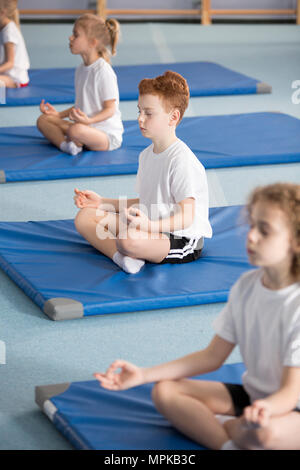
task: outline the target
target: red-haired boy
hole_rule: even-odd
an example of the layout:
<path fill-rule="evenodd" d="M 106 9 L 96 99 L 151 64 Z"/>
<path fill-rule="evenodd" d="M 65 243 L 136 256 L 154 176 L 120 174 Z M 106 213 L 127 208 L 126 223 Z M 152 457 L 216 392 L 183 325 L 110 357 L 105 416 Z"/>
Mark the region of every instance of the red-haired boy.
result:
<path fill-rule="evenodd" d="M 151 140 L 152 144 L 142 151 L 139 157 L 139 164 L 136 187 L 139 198 L 125 200 L 104 198 L 93 192 L 75 190 L 75 204 L 80 210 L 75 219 L 75 224 L 79 233 L 101 252 L 110 258 L 126 272 L 135 273 L 139 271 L 146 261 L 159 264 L 166 263 L 185 263 L 198 259 L 202 250 L 204 237 L 212 237 L 212 231 L 208 217 L 208 190 L 205 169 L 187 145 L 176 136 L 176 128 L 181 120 L 189 102 L 189 89 L 186 81 L 181 75 L 168 70 L 161 76 L 151 79 L 145 79 L 140 82 L 138 106 L 139 112 L 138 122 L 143 135 Z"/>

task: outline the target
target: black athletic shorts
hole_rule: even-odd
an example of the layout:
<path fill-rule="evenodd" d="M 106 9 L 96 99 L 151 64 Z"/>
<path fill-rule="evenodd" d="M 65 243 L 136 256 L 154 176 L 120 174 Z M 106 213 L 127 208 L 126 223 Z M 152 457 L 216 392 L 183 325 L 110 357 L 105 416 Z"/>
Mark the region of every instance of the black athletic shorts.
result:
<path fill-rule="evenodd" d="M 238 384 L 224 383 L 224 384 L 228 391 L 231 397 L 233 404 L 235 412 L 235 416 L 241 416 L 243 413 L 244 408 L 251 405 L 250 398 L 249 396 L 243 387 L 243 386 Z"/>
<path fill-rule="evenodd" d="M 251 405 L 250 398 L 249 396 L 243 387 L 243 386 L 238 384 L 224 383 L 224 384 L 228 391 L 230 395 L 233 402 L 236 417 L 237 416 L 241 416 L 243 413 L 244 408 Z M 300 412 L 300 408 L 296 408 L 292 411 L 295 411 Z"/>
<path fill-rule="evenodd" d="M 168 232 L 168 236 L 170 240 L 170 250 L 167 256 L 162 260 L 160 264 L 171 263 L 177 264 L 180 263 L 187 263 L 196 260 L 200 257 L 203 246 L 203 238 L 193 238 L 189 239 L 185 237 L 179 237 L 172 234 Z"/>

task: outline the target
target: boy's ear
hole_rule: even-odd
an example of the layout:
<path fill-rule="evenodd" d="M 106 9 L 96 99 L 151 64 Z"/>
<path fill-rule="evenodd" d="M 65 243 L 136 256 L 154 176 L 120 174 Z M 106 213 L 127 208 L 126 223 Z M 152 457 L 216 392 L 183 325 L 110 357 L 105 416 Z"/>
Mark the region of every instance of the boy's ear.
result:
<path fill-rule="evenodd" d="M 300 241 L 294 239 L 293 241 L 292 239 L 292 249 L 295 254 L 299 255 L 300 253 Z"/>
<path fill-rule="evenodd" d="M 180 116 L 180 111 L 176 108 L 172 110 L 170 114 L 170 124 L 173 125 L 177 125 L 180 119 L 181 115 Z"/>
<path fill-rule="evenodd" d="M 296 253 L 299 254 L 300 254 L 300 242 L 296 243 Z"/>

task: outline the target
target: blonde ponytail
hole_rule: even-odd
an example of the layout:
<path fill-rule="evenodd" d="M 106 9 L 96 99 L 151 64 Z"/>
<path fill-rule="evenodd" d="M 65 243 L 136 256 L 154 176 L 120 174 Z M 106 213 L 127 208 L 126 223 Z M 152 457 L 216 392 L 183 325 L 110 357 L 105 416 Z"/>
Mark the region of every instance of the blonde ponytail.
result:
<path fill-rule="evenodd" d="M 17 26 L 20 27 L 19 15 L 18 4 L 18 0 L 0 0 L 0 9 L 6 10 L 5 11 L 7 16 L 10 20 L 14 21 Z"/>
<path fill-rule="evenodd" d="M 119 22 L 115 19 L 111 18 L 110 19 L 106 19 L 105 24 L 107 28 L 110 35 L 111 41 L 111 51 L 112 55 L 116 55 L 116 47 L 119 40 L 120 30 L 120 26 Z"/>
<path fill-rule="evenodd" d="M 20 28 L 19 9 L 15 9 L 13 13 L 12 12 L 11 20 L 14 21 L 18 28 Z"/>

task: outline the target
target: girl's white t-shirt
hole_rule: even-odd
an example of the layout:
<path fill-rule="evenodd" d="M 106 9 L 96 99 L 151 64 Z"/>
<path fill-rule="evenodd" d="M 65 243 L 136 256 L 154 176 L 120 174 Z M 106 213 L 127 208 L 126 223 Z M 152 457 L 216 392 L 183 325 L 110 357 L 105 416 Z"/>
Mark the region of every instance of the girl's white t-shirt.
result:
<path fill-rule="evenodd" d="M 243 385 L 250 397 L 251 401 L 268 396 L 279 390 L 282 377 L 283 367 L 300 367 L 300 283 L 298 282 L 279 290 L 270 290 L 262 285 L 262 269 L 249 271 L 240 277 L 231 290 L 228 302 L 213 324 L 216 334 L 227 341 L 239 346 L 242 357 L 246 367 L 246 371 L 243 376 Z M 300 408 L 300 392 L 297 407 Z"/>
<path fill-rule="evenodd" d="M 100 112 L 103 108 L 104 101 L 111 100 L 115 100 L 115 112 L 113 116 L 103 121 L 90 125 L 101 130 L 108 134 L 115 136 L 122 143 L 122 135 L 124 130 L 121 117 L 121 113 L 119 107 L 119 93 L 116 74 L 109 63 L 102 58 L 100 58 L 88 67 L 83 64 L 77 67 L 75 74 L 75 86 L 76 100 L 75 105 L 90 117 Z"/>
<path fill-rule="evenodd" d="M 188 146 L 182 140 L 178 139 L 164 151 L 158 154 L 154 153 L 152 144 L 142 151 L 139 157 L 139 164 L 136 182 L 136 190 L 139 195 L 139 202 L 141 210 L 152 220 L 170 217 L 176 208 L 176 204 L 187 198 L 195 198 L 195 210 L 193 224 L 185 229 L 170 232 L 179 237 L 198 238 L 206 237 L 211 238 L 212 234 L 212 229 L 209 220 L 209 205 L 207 180 L 205 170 L 203 166 Z"/>
<path fill-rule="evenodd" d="M 14 66 L 9 70 L 3 73 L 13 79 L 17 85 L 21 84 L 25 84 L 29 82 L 28 70 L 30 66 L 30 63 L 24 39 L 21 32 L 17 26 L 14 21 L 10 21 L 0 32 L 0 64 L 4 62 L 5 58 L 5 54 L 4 45 L 9 42 L 15 44 L 15 55 Z"/>

